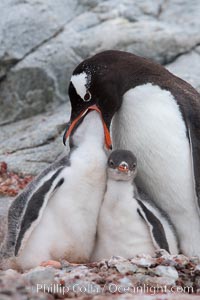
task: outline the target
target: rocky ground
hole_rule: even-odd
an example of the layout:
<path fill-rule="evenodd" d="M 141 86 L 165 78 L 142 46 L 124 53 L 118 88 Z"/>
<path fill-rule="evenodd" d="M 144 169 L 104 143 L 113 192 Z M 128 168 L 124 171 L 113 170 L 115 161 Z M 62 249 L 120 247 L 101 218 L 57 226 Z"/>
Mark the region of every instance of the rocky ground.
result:
<path fill-rule="evenodd" d="M 110 259 L 83 265 L 73 265 L 66 262 L 62 262 L 62 269 L 57 269 L 50 267 L 38 267 L 22 274 L 10 269 L 0 274 L 1 300 L 14 299 L 36 299 L 40 300 L 62 299 L 78 297 L 80 299 L 91 299 L 95 300 L 106 299 L 121 299 L 125 300 L 131 299 L 146 300 L 151 299 L 168 300 L 183 299 L 181 300 L 199 299 L 200 289 L 200 261 L 196 257 L 189 259 L 183 255 L 175 256 L 171 256 L 166 253 L 159 252 L 153 257 L 146 255 L 137 256 L 129 260 L 126 260 L 120 257 L 113 257 Z"/>
<path fill-rule="evenodd" d="M 6 225 L 6 213 L 14 195 L 21 190 L 29 180 L 57 158 L 68 150 L 62 143 L 62 135 L 65 125 L 69 118 L 70 107 L 68 102 L 67 89 L 71 74 L 75 66 L 85 58 L 97 52 L 107 49 L 116 49 L 128 51 L 151 58 L 164 65 L 171 71 L 189 82 L 200 91 L 200 17 L 200 0 L 140 0 L 47 0 L 0 0 L 0 7 L 1 16 L 0 23 L 0 141 L 0 242 L 3 237 Z M 15 293 L 15 299 L 28 299 L 30 291 L 29 287 L 35 284 L 37 276 L 41 273 L 41 282 L 58 282 L 71 284 L 79 280 L 84 284 L 89 281 L 100 287 L 113 282 L 121 286 L 148 281 L 152 287 L 158 280 L 158 284 L 192 286 L 196 294 L 200 286 L 200 268 L 196 260 L 189 261 L 186 257 L 180 265 L 170 258 L 162 263 L 163 267 L 159 270 L 157 263 L 147 266 L 138 267 L 138 262 L 133 262 L 112 260 L 89 266 L 67 267 L 60 271 L 52 269 L 44 269 L 40 268 L 23 275 L 10 271 L 0 274 L 0 286 L 3 292 L 0 299 L 11 299 Z M 136 296 L 118 293 L 115 299 L 149 299 L 149 296 Z M 189 295 L 181 293 L 181 297 L 172 295 L 157 296 L 153 299 L 190 299 Z M 30 299 L 53 299 L 54 295 L 43 294 L 32 295 Z M 104 299 L 102 291 L 93 299 Z M 90 299 L 92 295 L 78 295 L 85 298 Z M 72 297 L 74 293 L 67 293 L 64 297 Z M 166 261 L 170 262 L 170 271 L 165 267 L 169 265 Z M 121 267 L 115 267 L 119 262 Z M 14 285 L 13 279 L 17 280 Z M 109 294 L 111 300 L 113 295 Z"/>

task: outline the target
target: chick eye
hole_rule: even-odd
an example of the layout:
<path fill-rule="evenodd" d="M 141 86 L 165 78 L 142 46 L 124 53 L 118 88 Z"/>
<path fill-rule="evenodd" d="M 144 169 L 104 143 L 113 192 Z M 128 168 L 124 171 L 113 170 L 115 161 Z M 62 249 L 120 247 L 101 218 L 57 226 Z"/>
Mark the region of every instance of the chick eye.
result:
<path fill-rule="evenodd" d="M 111 159 L 109 162 L 109 166 L 112 167 L 114 167 L 114 163 Z"/>
<path fill-rule="evenodd" d="M 83 100 L 86 102 L 90 101 L 91 99 L 91 94 L 88 90 L 87 93 L 85 95 Z"/>
<path fill-rule="evenodd" d="M 133 163 L 133 168 L 136 168 L 136 163 Z"/>

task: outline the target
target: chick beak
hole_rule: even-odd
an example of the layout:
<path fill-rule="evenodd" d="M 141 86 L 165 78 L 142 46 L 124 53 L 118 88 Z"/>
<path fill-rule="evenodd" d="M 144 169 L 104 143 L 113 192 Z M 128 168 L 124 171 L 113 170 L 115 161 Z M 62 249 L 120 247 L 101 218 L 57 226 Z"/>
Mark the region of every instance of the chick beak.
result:
<path fill-rule="evenodd" d="M 129 169 L 127 165 L 122 164 L 118 166 L 118 170 L 121 172 L 126 173 L 130 170 Z"/>
<path fill-rule="evenodd" d="M 67 138 L 71 135 L 71 134 L 74 128 L 81 118 L 85 118 L 84 117 L 89 110 L 94 110 L 100 113 L 101 118 L 103 125 L 105 140 L 105 144 L 107 148 L 108 149 L 112 149 L 112 143 L 110 133 L 105 121 L 102 115 L 101 110 L 96 106 L 98 105 L 92 105 L 80 113 L 74 120 L 70 120 L 68 124 L 67 125 L 65 132 L 63 136 L 63 142 L 65 146 Z"/>

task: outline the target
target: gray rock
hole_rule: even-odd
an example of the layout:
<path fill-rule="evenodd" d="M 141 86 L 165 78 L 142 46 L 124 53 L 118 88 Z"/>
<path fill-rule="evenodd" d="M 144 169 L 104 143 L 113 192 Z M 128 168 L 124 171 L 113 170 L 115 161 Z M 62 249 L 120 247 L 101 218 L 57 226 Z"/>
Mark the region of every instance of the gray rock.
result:
<path fill-rule="evenodd" d="M 196 276 L 195 279 L 195 283 L 197 291 L 197 293 L 200 293 L 200 276 Z"/>
<path fill-rule="evenodd" d="M 199 69 L 200 61 L 200 51 L 197 49 L 200 49 L 199 47 L 195 49 L 195 50 L 188 53 L 179 57 L 172 63 L 166 66 L 168 67 L 169 71 L 180 77 L 188 82 L 195 88 L 200 92 L 200 79 L 199 81 L 200 75 L 200 67 Z"/>
<path fill-rule="evenodd" d="M 63 105 L 57 109 L 54 113 L 50 112 L 45 114 L 36 116 L 22 121 L 2 126 L 0 136 L 0 161 L 5 161 L 8 165 L 8 169 L 18 173 L 29 174 L 36 175 L 54 161 L 61 155 L 68 152 L 68 147 L 64 147 L 62 140 L 62 135 L 64 132 L 65 125 L 69 118 L 69 105 Z"/>
<path fill-rule="evenodd" d="M 166 287 L 175 286 L 176 284 L 176 282 L 174 278 L 166 277 L 152 277 L 150 278 L 146 278 L 145 283 L 148 284 L 153 287 L 156 287 L 157 290 L 161 292 L 165 291 Z"/>
<path fill-rule="evenodd" d="M 200 275 L 200 264 L 198 264 L 195 268 L 194 272 L 196 273 L 194 274 Z"/>
<path fill-rule="evenodd" d="M 102 51 L 106 49 L 117 49 L 130 52 L 153 59 L 158 62 L 165 64 L 171 61 L 178 55 L 188 51 L 198 43 L 200 39 L 200 34 L 194 33 L 188 30 L 183 31 L 179 26 L 172 25 L 153 20 L 149 21 L 145 20 L 138 21 L 133 23 L 122 17 L 117 17 L 117 18 L 108 20 L 83 32 L 84 39 L 80 41 L 81 48 L 87 49 L 87 51 L 93 53 Z M 93 35 L 93 39 L 89 38 Z"/>
<path fill-rule="evenodd" d="M 121 263 L 117 263 L 115 266 L 116 268 L 119 272 L 120 273 L 124 275 L 128 273 L 131 274 L 135 273 L 137 271 L 138 267 L 130 262 L 128 260 L 127 262 Z"/>
<path fill-rule="evenodd" d="M 127 262 L 127 259 L 124 258 L 120 256 L 112 256 L 107 262 L 108 267 L 114 268 L 117 266 L 115 265 L 123 264 Z"/>
<path fill-rule="evenodd" d="M 63 26 L 79 13 L 80 13 L 81 8 L 80 4 L 77 8 L 77 1 L 68 0 L 67 10 L 66 7 L 66 3 L 61 0 L 56 1 L 51 0 L 47 1 L 28 0 L 24 1 L 20 0 L 12 0 L 8 1 L 1 1 L 0 8 L 1 13 L 0 26 L 0 65 L 3 69 L 1 71 L 1 75 L 5 75 L 6 66 L 11 66 L 35 50 L 42 44 L 52 38 L 61 31 Z"/>
<path fill-rule="evenodd" d="M 67 103 L 67 89 L 71 74 L 75 66 L 82 60 L 70 47 L 72 47 L 74 38 L 73 31 L 69 30 L 66 30 L 52 40 L 42 46 L 36 51 L 25 58 L 14 67 L 10 71 L 5 80 L 1 83 L 0 96 L 2 109 L 0 113 L 0 120 L 4 123 L 12 122 L 18 120 L 49 110 L 56 109 L 59 103 Z"/>
<path fill-rule="evenodd" d="M 0 101 L 1 105 L 0 116 L 0 120 L 8 122 L 25 118 L 47 110 L 56 99 L 56 91 L 54 75 L 49 73 L 46 67 L 34 65 L 22 68 L 13 66 L 17 65 L 31 54 L 36 52 L 43 45 L 48 43 L 63 31 L 65 25 L 77 15 L 83 11 L 83 7 L 80 5 L 77 6 L 77 1 L 69 0 L 66 8 L 66 2 L 61 0 L 55 2 L 52 0 L 46 2 L 37 0 L 27 1 L 14 0 L 6 2 L 0 4 L 1 17 L 0 24 L 0 78 L 5 80 L 1 83 Z M 40 62 L 45 61 L 45 56 L 40 56 Z M 59 67 L 63 66 L 62 57 L 59 63 Z M 4 78 L 8 73 L 8 77 Z M 65 46 L 66 53 L 68 52 Z"/>
<path fill-rule="evenodd" d="M 45 293 L 35 292 L 35 291 L 26 279 L 25 276 L 23 276 L 15 271 L 11 269 L 9 269 L 6 271 L 0 272 L 0 279 L 1 283 L 0 290 L 0 299 L 3 300 L 11 299 L 14 300 L 26 300 L 30 299 L 37 300 L 51 300 L 55 298 L 47 293 Z"/>
<path fill-rule="evenodd" d="M 156 264 L 156 258 L 153 257 L 149 255 L 138 255 L 134 257 L 131 260 L 132 263 L 137 265 L 138 266 L 148 268 L 146 267 L 150 267 Z"/>
<path fill-rule="evenodd" d="M 170 266 L 157 266 L 156 268 L 155 266 L 154 273 L 157 275 L 163 277 L 168 277 L 173 279 L 176 280 L 179 278 L 178 272 L 177 271 L 174 267 Z"/>
<path fill-rule="evenodd" d="M 23 278 L 29 283 L 33 286 L 37 288 L 37 285 L 40 285 L 44 287 L 45 290 L 45 287 L 49 287 L 55 283 L 54 276 L 55 278 L 56 271 L 54 268 L 50 268 L 38 267 L 36 268 L 31 270 L 27 273 L 23 274 Z"/>
<path fill-rule="evenodd" d="M 186 28 L 188 28 L 194 32 L 196 31 L 197 33 L 200 23 L 199 12 L 200 6 L 200 2 L 197 0 L 192 0 L 189 2 L 186 0 L 174 0 L 172 1 L 162 1 L 160 8 L 159 16 L 159 20 L 169 23 L 181 26 L 183 30 Z"/>

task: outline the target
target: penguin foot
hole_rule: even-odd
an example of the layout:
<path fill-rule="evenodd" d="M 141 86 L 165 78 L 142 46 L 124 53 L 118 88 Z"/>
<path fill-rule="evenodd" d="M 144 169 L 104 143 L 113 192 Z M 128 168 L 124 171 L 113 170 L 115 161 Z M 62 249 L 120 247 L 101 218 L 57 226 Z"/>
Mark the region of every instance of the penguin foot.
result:
<path fill-rule="evenodd" d="M 50 266 L 48 267 L 53 267 L 57 269 L 61 269 L 61 267 L 62 267 L 60 262 L 59 261 L 51 260 L 47 260 L 49 261 L 45 261 L 41 262 L 40 266 L 46 267 Z"/>

